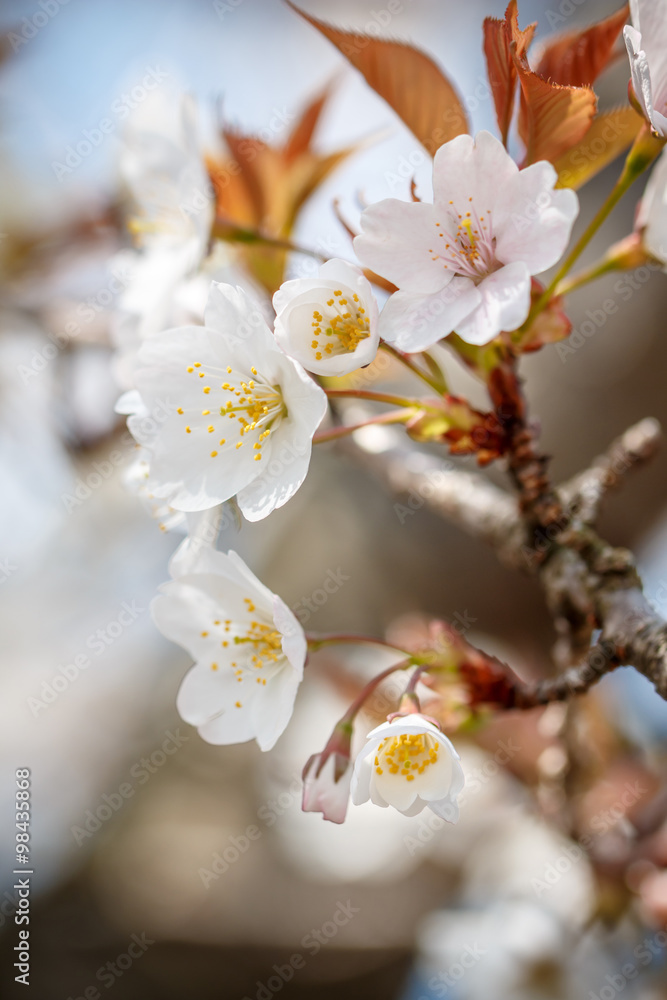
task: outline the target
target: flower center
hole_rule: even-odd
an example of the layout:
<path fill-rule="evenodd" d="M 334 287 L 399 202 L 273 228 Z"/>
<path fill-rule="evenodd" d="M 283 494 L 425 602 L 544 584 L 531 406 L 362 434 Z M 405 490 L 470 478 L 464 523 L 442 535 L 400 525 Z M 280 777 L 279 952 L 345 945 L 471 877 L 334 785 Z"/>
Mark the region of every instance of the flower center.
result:
<path fill-rule="evenodd" d="M 477 284 L 491 273 L 502 266 L 495 258 L 495 238 L 492 231 L 491 210 L 487 209 L 486 214 L 478 215 L 472 203 L 472 198 L 468 198 L 469 208 L 464 214 L 456 212 L 457 222 L 455 235 L 450 235 L 443 227 L 441 223 L 436 223 L 438 238 L 445 240 L 444 245 L 437 245 L 429 251 L 433 260 L 442 260 L 445 268 L 453 271 L 457 275 L 470 278 Z M 455 220 L 452 214 L 451 219 L 452 227 Z M 454 204 L 451 200 L 450 207 Z"/>
<path fill-rule="evenodd" d="M 377 774 L 382 775 L 386 769 L 391 774 L 399 775 L 409 782 L 415 779 L 415 772 L 421 775 L 428 766 L 437 762 L 438 758 L 439 743 L 429 734 L 401 734 L 381 741 L 378 746 L 375 758 L 375 768 Z"/>
<path fill-rule="evenodd" d="M 200 633 L 202 638 L 210 637 L 215 640 L 219 638 L 220 645 L 224 650 L 238 648 L 238 656 L 230 661 L 230 666 L 238 683 L 255 678 L 256 683 L 264 686 L 273 672 L 270 668 L 276 666 L 283 658 L 281 634 L 272 623 L 262 621 L 251 598 L 243 598 L 248 614 L 254 616 L 243 622 L 230 619 L 217 619 L 213 621 L 210 632 L 206 630 Z M 211 670 L 216 671 L 220 668 L 218 662 L 211 662 Z M 236 707 L 241 707 L 242 702 L 236 702 Z"/>
<path fill-rule="evenodd" d="M 178 407 L 177 412 L 188 420 L 184 431 L 189 434 L 211 434 L 214 447 L 210 454 L 213 459 L 218 456 L 217 446 L 240 449 L 247 438 L 254 439 L 252 447 L 255 452 L 254 461 L 261 461 L 263 444 L 288 412 L 279 386 L 270 384 L 252 366 L 250 375 L 235 373 L 230 365 L 224 370 L 209 365 L 205 373 L 200 362 L 194 362 L 186 371 L 206 381 L 201 390 L 207 404 L 204 409 Z M 226 378 L 217 387 L 210 384 L 220 377 Z M 229 427 L 228 420 L 232 421 L 231 436 L 228 440 Z"/>
<path fill-rule="evenodd" d="M 316 360 L 346 353 L 353 353 L 360 342 L 370 336 L 370 323 L 365 309 L 360 303 L 359 296 L 342 289 L 333 291 L 333 297 L 327 300 L 321 312 L 316 308 L 313 312 L 313 337 L 310 348 L 314 351 Z"/>

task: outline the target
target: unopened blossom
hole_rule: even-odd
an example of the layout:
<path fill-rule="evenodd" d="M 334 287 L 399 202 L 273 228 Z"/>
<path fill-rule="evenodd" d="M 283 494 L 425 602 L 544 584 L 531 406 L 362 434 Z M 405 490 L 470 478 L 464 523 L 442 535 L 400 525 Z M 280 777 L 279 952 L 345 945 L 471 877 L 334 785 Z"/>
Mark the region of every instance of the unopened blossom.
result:
<path fill-rule="evenodd" d="M 366 209 L 361 215 L 362 233 L 353 243 L 360 262 L 395 284 L 399 290 L 390 297 L 380 317 L 380 334 L 386 341 L 408 352 L 422 351 L 453 331 L 469 344 L 486 344 L 504 330 L 513 331 L 526 320 L 530 306 L 531 278 L 555 264 L 566 247 L 578 208 L 578 198 L 572 190 L 554 190 L 557 174 L 551 163 L 540 161 L 520 170 L 498 139 L 483 131 L 474 138 L 462 134 L 437 149 L 433 171 L 434 204 L 386 199 Z"/>
<path fill-rule="evenodd" d="M 643 249 L 656 260 L 667 266 L 667 149 L 660 156 L 651 173 L 642 198 L 637 215 L 635 228 L 640 234 Z"/>
<path fill-rule="evenodd" d="M 285 353 L 294 358 L 307 370 L 323 376 L 342 376 L 371 363 L 375 357 L 379 344 L 378 309 L 370 284 L 359 268 L 339 259 L 333 259 L 320 266 L 318 278 L 298 279 L 285 282 L 272 298 L 276 312 L 275 337 Z"/>
<path fill-rule="evenodd" d="M 353 803 L 360 804 L 370 799 L 374 804 L 384 807 L 391 806 L 409 816 L 414 816 L 427 807 L 440 817 L 450 822 L 457 822 L 459 814 L 457 798 L 464 785 L 464 777 L 459 756 L 452 744 L 436 725 L 421 714 L 413 713 L 382 724 L 368 735 L 368 742 L 355 761 L 351 793 Z"/>
<path fill-rule="evenodd" d="M 204 740 L 215 744 L 230 744 L 256 740 L 262 750 L 271 749 L 288 724 L 302 677 L 307 650 L 305 635 L 294 615 L 281 599 L 261 583 L 235 552 L 225 554 L 192 539 L 186 539 L 169 564 L 173 580 L 163 585 L 151 606 L 154 621 L 164 635 L 187 650 L 196 662 L 183 681 L 177 697 L 177 708 L 183 719 L 196 727 Z"/>
<path fill-rule="evenodd" d="M 342 757 L 333 752 L 328 755 L 322 753 L 311 756 L 305 768 L 303 775 L 304 786 L 302 801 L 303 812 L 321 812 L 324 819 L 340 824 L 345 820 L 349 800 L 352 775 L 352 767 L 349 757 Z"/>
<path fill-rule="evenodd" d="M 135 379 L 137 390 L 122 397 L 117 408 L 122 412 L 131 412 L 127 427 L 150 456 L 147 488 L 157 498 L 165 498 L 176 510 L 193 511 L 208 509 L 235 496 L 241 511 L 248 520 L 259 520 L 290 499 L 305 479 L 310 459 L 313 435 L 327 407 L 326 396 L 301 367 L 279 349 L 259 309 L 242 289 L 213 282 L 203 327 L 189 326 L 158 334 L 142 344 Z M 160 421 L 150 418 L 159 408 L 166 413 Z"/>
<path fill-rule="evenodd" d="M 667 137 L 667 0 L 630 0 L 631 25 L 625 25 L 624 36 L 629 57 L 633 89 L 638 102 L 653 131 L 661 136 Z"/>

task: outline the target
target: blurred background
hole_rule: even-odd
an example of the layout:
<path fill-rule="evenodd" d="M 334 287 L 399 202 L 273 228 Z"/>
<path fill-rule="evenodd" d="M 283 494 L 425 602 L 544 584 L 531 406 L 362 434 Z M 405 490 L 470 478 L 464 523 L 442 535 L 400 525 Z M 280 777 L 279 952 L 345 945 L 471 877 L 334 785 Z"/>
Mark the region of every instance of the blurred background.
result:
<path fill-rule="evenodd" d="M 32 771 L 31 990 L 41 1000 L 104 996 L 141 1000 L 295 997 L 476 998 L 667 997 L 667 798 L 664 784 L 667 708 L 638 674 L 622 669 L 575 705 L 506 716 L 455 738 L 468 776 L 459 826 L 442 828 L 428 812 L 413 819 L 368 805 L 352 808 L 341 828 L 300 810 L 300 773 L 361 684 L 389 661 L 377 652 L 321 653 L 311 661 L 292 724 L 273 752 L 264 756 L 254 744 L 227 748 L 209 746 L 176 716 L 175 695 L 191 661 L 156 632 L 147 609 L 182 534 L 163 531 L 125 482 L 133 445 L 113 408 L 120 388 L 112 352 L 121 337 L 115 264 L 133 250 L 126 224 L 130 200 L 121 167 L 131 109 L 141 116 L 147 73 L 175 108 L 184 91 L 196 98 L 202 149 L 219 162 L 231 153 L 220 134 L 221 124 L 280 148 L 301 112 L 327 85 L 332 85 L 312 142 L 319 155 L 359 144 L 300 207 L 291 239 L 326 256 L 353 257 L 332 201 L 355 230 L 362 204 L 386 197 L 408 198 L 411 177 L 429 198 L 430 162 L 411 134 L 333 47 L 279 0 L 25 0 L 7 0 L 0 15 L 3 40 L 0 70 L 0 620 L 1 624 L 0 943 L 2 997 L 16 994 L 13 792 L 16 767 Z M 549 673 L 553 634 L 534 582 L 506 571 L 487 550 L 420 507 L 406 516 L 364 469 L 329 445 L 317 449 L 307 481 L 292 502 L 262 523 L 225 526 L 219 545 L 237 549 L 258 575 L 293 607 L 312 607 L 307 630 L 417 636 L 431 618 L 472 623 L 467 637 L 533 677 Z M 571 296 L 569 312 L 576 330 L 609 297 L 619 308 L 571 354 L 549 347 L 523 361 L 528 396 L 557 480 L 577 472 L 630 424 L 650 414 L 667 423 L 667 342 L 663 334 L 667 280 L 656 268 L 610 277 Z M 338 24 L 415 42 L 435 58 L 457 84 L 475 129 L 496 128 L 480 43 L 482 18 L 503 15 L 504 2 L 303 0 L 302 9 Z M 660 610 L 667 606 L 667 504 L 664 453 L 607 503 L 601 529 L 611 541 L 637 551 L 648 594 Z M 619 4 L 605 0 L 522 0 L 520 22 L 539 21 L 537 40 L 610 14 Z M 229 242 L 208 275 L 230 276 L 267 296 L 246 246 Z M 630 231 L 640 186 L 623 202 L 586 253 L 590 262 Z M 624 103 L 629 72 L 621 52 L 596 86 L 603 108 Z M 591 217 L 613 184 L 617 163 L 584 188 L 579 226 Z M 442 352 L 454 388 L 484 406 L 484 392 Z M 284 263 L 291 276 L 314 273 L 314 259 L 293 253 Z M 369 726 L 391 708 L 398 692 L 390 690 Z M 388 367 L 381 377 L 398 385 L 403 376 Z M 336 588 L 321 602 L 325 581 L 336 578 Z"/>

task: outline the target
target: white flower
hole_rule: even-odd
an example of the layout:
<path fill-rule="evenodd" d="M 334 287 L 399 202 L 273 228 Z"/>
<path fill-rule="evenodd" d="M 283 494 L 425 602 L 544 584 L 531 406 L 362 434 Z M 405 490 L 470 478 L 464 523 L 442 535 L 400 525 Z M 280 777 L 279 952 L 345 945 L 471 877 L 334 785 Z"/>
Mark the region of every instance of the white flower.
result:
<path fill-rule="evenodd" d="M 624 36 L 629 57 L 633 88 L 637 99 L 654 132 L 661 136 L 667 136 L 667 0 L 630 0 L 631 24 L 624 27 Z"/>
<path fill-rule="evenodd" d="M 307 812 L 321 812 L 324 819 L 340 824 L 345 820 L 349 800 L 352 771 L 349 758 L 341 758 L 335 753 L 330 753 L 322 765 L 323 754 L 319 753 L 310 758 L 304 770 L 303 780 L 304 784 L 302 802 L 302 811 Z M 336 769 L 342 769 L 342 773 L 337 776 Z"/>
<path fill-rule="evenodd" d="M 470 344 L 486 344 L 504 330 L 513 331 L 526 320 L 530 305 L 531 277 L 554 265 L 566 247 L 578 207 L 578 198 L 572 190 L 554 190 L 557 174 L 552 165 L 542 160 L 520 171 L 499 140 L 483 130 L 474 138 L 463 134 L 442 145 L 435 154 L 433 174 L 434 204 L 406 203 L 390 198 L 366 208 L 361 217 L 363 233 L 354 240 L 354 249 L 361 262 L 399 287 L 389 300 L 380 316 L 380 334 L 385 340 L 408 352 L 422 351 L 453 330 Z"/>
<path fill-rule="evenodd" d="M 134 355 L 143 338 L 175 324 L 179 310 L 178 296 L 187 277 L 195 272 L 206 256 L 214 214 L 215 202 L 203 155 L 197 135 L 196 110 L 192 97 L 183 97 L 177 102 L 158 89 L 135 112 L 128 122 L 120 165 L 120 173 L 134 201 L 135 213 L 129 224 L 141 247 L 138 251 L 124 252 L 115 259 L 130 268 L 131 276 L 118 300 L 120 312 L 112 331 L 119 353 L 116 362 L 117 370 L 124 384 L 131 384 Z"/>
<path fill-rule="evenodd" d="M 635 228 L 641 233 L 642 246 L 653 257 L 664 265 L 667 265 L 667 150 L 664 150 L 652 171 L 647 184 L 638 210 Z"/>
<path fill-rule="evenodd" d="M 459 815 L 458 796 L 464 785 L 464 777 L 458 754 L 449 740 L 434 724 L 420 714 L 411 714 L 380 725 L 368 735 L 368 743 L 356 760 L 352 782 L 352 802 L 361 804 L 370 798 L 374 804 L 384 807 L 391 805 L 408 816 L 414 816 L 427 807 L 440 817 L 450 822 L 457 822 Z"/>
<path fill-rule="evenodd" d="M 333 259 L 320 266 L 318 278 L 292 280 L 283 284 L 272 299 L 276 312 L 275 337 L 285 353 L 294 358 L 307 370 L 324 376 L 342 376 L 371 363 L 375 357 L 379 344 L 378 321 L 378 308 L 369 282 L 358 268 L 340 259 Z"/>
<path fill-rule="evenodd" d="M 132 412 L 127 425 L 137 441 L 151 453 L 148 488 L 155 497 L 166 499 L 176 510 L 191 511 L 204 510 L 236 496 L 240 509 L 249 520 L 259 520 L 290 499 L 306 477 L 312 446 L 312 437 L 328 406 L 325 394 L 299 366 L 279 349 L 261 313 L 242 289 L 213 282 L 202 328 L 193 326 L 167 331 L 144 342 L 138 355 L 140 366 L 135 375 L 137 390 L 123 396 L 116 407 L 121 412 Z M 165 414 L 159 421 L 151 416 L 158 412 Z"/>
<path fill-rule="evenodd" d="M 213 744 L 232 744 L 255 739 L 263 751 L 271 749 L 285 729 L 291 717 L 297 691 L 302 678 L 307 649 L 305 635 L 296 618 L 282 600 L 259 581 L 235 552 L 225 554 L 186 538 L 172 559 L 169 569 L 174 580 L 163 585 L 151 608 L 155 624 L 165 636 L 185 648 L 197 662 L 183 680 L 177 699 L 177 709 L 185 721 L 196 726 L 203 739 Z"/>

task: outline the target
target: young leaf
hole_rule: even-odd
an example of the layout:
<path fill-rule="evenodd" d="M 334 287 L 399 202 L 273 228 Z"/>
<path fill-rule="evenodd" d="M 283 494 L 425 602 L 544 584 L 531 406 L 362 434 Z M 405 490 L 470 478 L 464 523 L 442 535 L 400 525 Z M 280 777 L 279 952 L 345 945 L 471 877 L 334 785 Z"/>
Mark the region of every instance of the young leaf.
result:
<path fill-rule="evenodd" d="M 625 5 L 609 17 L 584 29 L 558 35 L 548 42 L 542 50 L 539 61 L 534 70 L 542 77 L 558 84 L 570 86 L 591 85 L 609 62 L 616 41 L 629 15 L 629 4 Z"/>
<path fill-rule="evenodd" d="M 553 162 L 583 138 L 590 128 L 597 106 L 596 95 L 587 87 L 566 87 L 547 82 L 530 69 L 526 59 L 520 60 L 513 44 L 513 55 L 519 78 L 522 96 L 519 120 L 519 133 L 526 146 L 526 157 L 524 165 L 545 159 Z"/>
<path fill-rule="evenodd" d="M 324 108 L 332 92 L 333 84 L 329 83 L 304 109 L 290 133 L 284 148 L 284 158 L 289 161 L 302 154 L 309 151 L 314 133 Z"/>
<path fill-rule="evenodd" d="M 530 25 L 522 31 L 518 28 L 518 14 L 516 0 L 512 0 L 507 9 L 504 20 L 487 17 L 483 24 L 484 40 L 483 44 L 489 80 L 493 96 L 497 119 L 503 143 L 506 145 L 513 112 L 517 75 L 510 48 L 511 41 L 516 41 L 518 58 L 523 58 L 532 39 L 537 24 Z"/>
<path fill-rule="evenodd" d="M 361 72 L 370 86 L 386 101 L 429 152 L 433 154 L 444 143 L 458 135 L 469 131 L 466 113 L 454 87 L 432 59 L 420 50 L 406 43 L 372 37 L 356 32 L 341 30 L 303 12 L 288 1 L 290 6 L 337 47 L 353 66 Z"/>
<path fill-rule="evenodd" d="M 557 186 L 577 189 L 586 183 L 625 150 L 633 142 L 642 126 L 644 119 L 634 111 L 632 107 L 628 106 L 598 114 L 583 139 L 556 160 L 554 165 L 558 173 Z"/>

